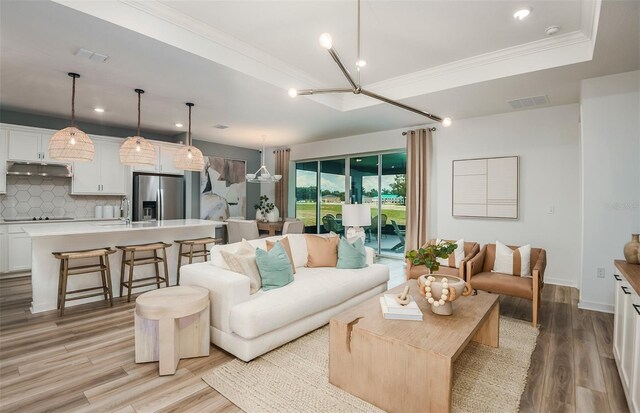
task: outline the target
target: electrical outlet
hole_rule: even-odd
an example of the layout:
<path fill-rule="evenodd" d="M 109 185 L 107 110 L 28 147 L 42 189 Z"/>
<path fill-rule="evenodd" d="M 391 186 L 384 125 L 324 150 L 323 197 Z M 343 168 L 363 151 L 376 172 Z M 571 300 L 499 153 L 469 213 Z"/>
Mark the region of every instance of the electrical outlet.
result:
<path fill-rule="evenodd" d="M 605 268 L 601 267 L 598 267 L 597 270 L 597 278 L 605 278 Z"/>

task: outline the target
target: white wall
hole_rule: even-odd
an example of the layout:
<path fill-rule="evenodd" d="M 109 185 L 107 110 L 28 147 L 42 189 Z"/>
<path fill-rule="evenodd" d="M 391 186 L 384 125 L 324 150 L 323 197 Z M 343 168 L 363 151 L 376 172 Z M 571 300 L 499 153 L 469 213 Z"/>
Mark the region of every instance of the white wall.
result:
<path fill-rule="evenodd" d="M 546 248 L 548 254 L 547 281 L 551 283 L 577 286 L 580 272 L 580 144 L 579 105 L 573 104 L 455 121 L 451 128 L 438 127 L 434 135 L 434 160 L 431 191 L 432 201 L 430 236 L 474 240 L 482 244 L 497 241 L 518 245 L 529 243 L 533 246 Z M 505 155 L 520 155 L 520 216 L 519 220 L 464 219 L 451 217 L 451 160 Z M 407 128 L 298 145 L 291 147 L 291 160 L 298 160 L 366 153 L 405 148 L 406 140 L 402 133 Z M 554 214 L 547 214 L 548 206 L 553 206 Z"/>
<path fill-rule="evenodd" d="M 543 248 L 547 251 L 548 264 L 545 275 L 546 282 L 577 287 L 580 264 L 580 151 L 579 105 L 574 104 L 459 120 L 451 128 L 440 128 L 434 135 L 434 154 L 432 204 L 433 209 L 431 236 L 437 236 L 441 238 L 473 240 L 483 244 L 499 241 L 512 245 L 530 245 Z M 519 216 L 518 220 L 462 218 L 452 218 L 452 161 L 461 159 L 519 155 Z M 554 213 L 548 213 L 548 207 L 553 207 Z"/>
<path fill-rule="evenodd" d="M 630 240 L 630 234 L 640 232 L 640 71 L 584 80 L 581 86 L 582 152 L 583 185 L 582 262 L 579 307 L 612 312 L 614 297 L 613 293 L 614 283 L 612 276 L 614 269 L 613 260 L 622 258 L 623 245 Z M 598 267 L 605 268 L 605 279 L 596 277 Z"/>

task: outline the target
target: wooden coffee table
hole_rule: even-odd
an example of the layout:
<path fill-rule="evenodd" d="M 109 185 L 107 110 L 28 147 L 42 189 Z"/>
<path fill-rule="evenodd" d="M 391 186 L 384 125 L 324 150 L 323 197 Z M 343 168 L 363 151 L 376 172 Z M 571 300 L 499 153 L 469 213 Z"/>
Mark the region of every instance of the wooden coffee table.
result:
<path fill-rule="evenodd" d="M 432 313 L 427 302 L 421 298 L 415 280 L 410 280 L 410 293 L 418 303 L 424 315 L 423 322 L 383 319 L 379 301 L 379 295 L 338 315 L 330 321 L 330 346 L 329 379 L 330 383 L 388 412 L 451 412 L 451 398 L 453 363 L 471 340 L 495 347 L 499 345 L 499 295 L 482 292 L 475 296 L 462 297 L 453 302 L 454 314 L 450 316 L 440 316 Z M 406 283 L 387 292 L 400 294 Z"/>

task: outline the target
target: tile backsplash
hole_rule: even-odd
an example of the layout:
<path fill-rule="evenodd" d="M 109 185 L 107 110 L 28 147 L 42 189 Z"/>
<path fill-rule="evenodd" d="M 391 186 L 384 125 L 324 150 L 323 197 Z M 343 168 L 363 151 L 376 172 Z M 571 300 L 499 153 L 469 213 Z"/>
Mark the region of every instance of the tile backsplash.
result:
<path fill-rule="evenodd" d="M 0 217 L 4 218 L 29 217 L 60 217 L 87 218 L 94 217 L 95 205 L 120 205 L 122 196 L 96 196 L 70 195 L 71 179 L 56 177 L 38 177 L 12 176 L 8 175 L 7 182 L 6 195 L 0 195 Z"/>

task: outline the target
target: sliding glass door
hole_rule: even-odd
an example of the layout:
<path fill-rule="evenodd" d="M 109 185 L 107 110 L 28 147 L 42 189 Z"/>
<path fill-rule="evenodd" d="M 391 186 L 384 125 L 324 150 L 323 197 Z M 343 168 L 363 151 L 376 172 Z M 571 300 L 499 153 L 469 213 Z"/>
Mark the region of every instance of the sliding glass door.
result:
<path fill-rule="evenodd" d="M 406 222 L 406 153 L 401 153 L 381 154 L 381 169 L 380 180 L 381 184 L 380 193 L 381 215 L 383 223 L 380 227 L 381 238 L 380 247 L 380 254 L 385 255 L 399 257 L 404 257 Z"/>
<path fill-rule="evenodd" d="M 371 208 L 371 225 L 365 228 L 366 236 L 365 245 L 372 247 L 380 255 L 398 258 L 404 258 L 404 236 L 406 228 L 406 152 L 399 152 L 334 159 L 301 162 L 296 164 L 296 217 L 304 222 L 306 232 L 321 233 L 335 232 L 344 235 L 342 219 L 342 206 L 345 202 L 350 203 L 369 204 Z"/>
<path fill-rule="evenodd" d="M 349 164 L 350 188 L 350 203 L 367 204 L 371 206 L 371 225 L 365 228 L 366 236 L 364 245 L 374 248 L 375 252 L 379 252 L 379 238 L 378 234 L 379 222 L 378 212 L 379 206 L 379 154 L 374 156 L 352 157 Z"/>
<path fill-rule="evenodd" d="M 332 232 L 343 235 L 342 216 L 342 205 L 345 201 L 345 159 L 334 159 L 320 161 L 320 223 L 319 233 L 326 233 Z"/>
<path fill-rule="evenodd" d="M 318 161 L 302 162 L 296 164 L 296 178 L 295 182 L 296 188 L 296 204 L 295 215 L 297 219 L 303 221 L 305 228 L 305 232 L 310 233 L 317 233 L 317 210 L 318 188 L 317 184 L 318 178 Z"/>

